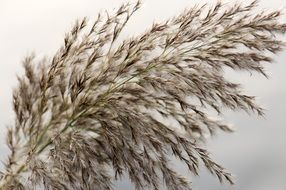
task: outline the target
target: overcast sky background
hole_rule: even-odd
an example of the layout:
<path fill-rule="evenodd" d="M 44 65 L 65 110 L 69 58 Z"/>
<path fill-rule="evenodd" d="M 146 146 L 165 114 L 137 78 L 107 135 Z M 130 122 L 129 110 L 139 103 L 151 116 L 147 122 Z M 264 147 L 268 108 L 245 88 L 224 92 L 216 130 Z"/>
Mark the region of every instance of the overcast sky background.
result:
<path fill-rule="evenodd" d="M 215 159 L 235 175 L 237 184 L 231 187 L 227 185 L 220 185 L 214 177 L 202 170 L 200 178 L 188 175 L 193 182 L 194 190 L 204 190 L 208 189 L 215 190 L 286 190 L 286 119 L 285 114 L 286 98 L 286 63 L 286 50 L 275 57 L 276 63 L 267 66 L 267 73 L 271 76 L 269 80 L 257 75 L 251 76 L 247 73 L 228 73 L 229 77 L 235 81 L 243 83 L 246 91 L 250 94 L 258 96 L 258 102 L 267 110 L 265 119 L 241 113 L 226 112 L 224 116 L 225 120 L 236 125 L 237 131 L 232 134 L 221 134 L 217 137 L 210 140 L 208 147 Z M 16 74 L 22 73 L 21 61 L 25 55 L 34 51 L 38 56 L 52 55 L 62 43 L 64 34 L 69 30 L 75 19 L 85 16 L 93 19 L 100 10 L 117 8 L 121 3 L 127 1 L 119 0 L 40 0 L 0 0 L 0 127 L 0 159 L 5 158 L 8 152 L 5 144 L 6 126 L 13 123 L 12 100 L 12 89 L 16 84 Z M 193 5 L 200 0 L 145 0 L 143 8 L 132 18 L 124 35 L 131 36 L 143 31 L 155 21 L 159 21 L 179 13 L 185 8 Z M 266 10 L 273 9 L 286 9 L 286 0 L 262 0 L 259 7 Z M 118 189 L 134 189 L 125 181 L 118 184 Z M 187 174 L 186 167 L 175 162 L 174 164 L 183 174 Z M 211 0 L 202 2 L 216 3 Z M 286 20 L 285 15 L 282 20 Z"/>

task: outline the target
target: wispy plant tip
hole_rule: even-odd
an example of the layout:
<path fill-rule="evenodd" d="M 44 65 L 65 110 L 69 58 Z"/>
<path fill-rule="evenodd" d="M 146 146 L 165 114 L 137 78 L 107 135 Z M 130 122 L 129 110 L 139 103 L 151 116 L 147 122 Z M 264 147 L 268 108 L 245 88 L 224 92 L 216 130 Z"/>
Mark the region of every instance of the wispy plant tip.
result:
<path fill-rule="evenodd" d="M 209 116 L 207 110 L 212 108 L 220 113 L 226 108 L 256 112 L 262 116 L 263 110 L 254 102 L 254 97 L 242 93 L 240 85 L 229 81 L 223 75 L 224 68 L 228 67 L 234 70 L 257 72 L 265 75 L 263 63 L 272 61 L 269 52 L 276 53 L 282 50 L 285 44 L 276 38 L 277 34 L 285 34 L 286 24 L 278 22 L 280 11 L 258 13 L 254 11 L 257 1 L 247 5 L 236 4 L 231 6 L 219 2 L 212 7 L 205 6 L 201 7 L 196 6 L 165 22 L 155 24 L 146 32 L 136 37 L 119 41 L 119 36 L 129 19 L 142 6 L 139 0 L 136 4 L 124 4 L 113 14 L 100 14 L 93 24 L 89 25 L 86 18 L 77 21 L 71 31 L 65 36 L 63 45 L 52 58 L 39 61 L 33 54 L 24 60 L 25 75 L 19 78 L 19 85 L 15 90 L 13 96 L 14 109 L 16 117 L 14 126 L 8 129 L 7 145 L 12 151 L 5 164 L 6 168 L 1 174 L 0 190 L 61 189 L 71 190 L 82 189 L 113 189 L 113 180 L 127 175 L 136 189 L 160 189 L 164 186 L 171 190 L 191 189 L 190 182 L 175 171 L 171 166 L 169 158 L 171 154 L 183 161 L 194 175 L 198 175 L 200 162 L 221 181 L 233 182 L 232 175 L 211 159 L 207 150 L 202 148 L 205 133 L 212 135 L 219 130 L 231 132 L 231 127 Z M 175 125 L 169 125 L 165 120 L 172 120 Z"/>

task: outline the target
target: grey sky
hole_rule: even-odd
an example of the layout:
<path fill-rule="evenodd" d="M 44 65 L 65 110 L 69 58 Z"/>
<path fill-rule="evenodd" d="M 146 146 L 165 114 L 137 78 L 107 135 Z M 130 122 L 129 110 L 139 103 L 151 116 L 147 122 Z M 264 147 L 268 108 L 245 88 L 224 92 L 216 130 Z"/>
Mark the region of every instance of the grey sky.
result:
<path fill-rule="evenodd" d="M 269 80 L 257 75 L 251 76 L 247 73 L 228 73 L 229 78 L 243 83 L 246 91 L 259 97 L 259 102 L 267 109 L 265 118 L 259 118 L 242 113 L 226 112 L 224 118 L 236 126 L 237 132 L 230 134 L 221 134 L 210 141 L 208 145 L 214 157 L 236 176 L 237 185 L 232 187 L 219 185 L 218 181 L 203 170 L 201 177 L 192 179 L 194 189 L 209 189 L 216 190 L 227 189 L 250 190 L 286 190 L 286 125 L 285 109 L 286 103 L 286 77 L 285 73 L 286 69 L 286 51 L 275 57 L 277 63 L 267 66 L 267 72 L 271 76 Z M 4 159 L 8 149 L 3 145 L 7 125 L 13 121 L 11 98 L 11 92 L 16 83 L 16 74 L 22 73 L 21 60 L 28 52 L 36 52 L 39 56 L 52 55 L 62 42 L 63 37 L 76 18 L 87 16 L 91 19 L 96 16 L 98 11 L 106 9 L 111 10 L 118 7 L 121 3 L 127 1 L 119 0 L 51 0 L 47 1 L 39 0 L 0 0 L 0 55 L 1 59 L 0 72 L 0 159 Z M 185 8 L 193 5 L 200 0 L 145 0 L 143 8 L 134 16 L 124 33 L 126 37 L 142 32 L 155 21 L 159 21 L 175 15 Z M 260 4 L 262 9 L 286 9 L 286 0 L 262 0 Z M 183 173 L 187 172 L 182 165 L 176 163 L 176 167 Z M 120 187 L 124 188 L 126 183 L 120 183 Z M 216 2 L 210 0 L 202 2 Z"/>

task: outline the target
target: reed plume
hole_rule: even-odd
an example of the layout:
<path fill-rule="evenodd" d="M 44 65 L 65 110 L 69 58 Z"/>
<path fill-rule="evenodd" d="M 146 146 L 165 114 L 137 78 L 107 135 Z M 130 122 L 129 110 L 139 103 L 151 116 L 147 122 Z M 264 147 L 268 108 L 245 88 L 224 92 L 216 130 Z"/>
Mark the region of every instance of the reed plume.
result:
<path fill-rule="evenodd" d="M 206 133 L 213 135 L 220 130 L 231 133 L 232 128 L 223 122 L 211 118 L 208 111 L 213 108 L 219 115 L 226 108 L 236 111 L 242 110 L 263 115 L 263 109 L 255 103 L 255 97 L 244 94 L 240 84 L 234 83 L 225 78 L 224 71 L 227 67 L 237 71 L 257 72 L 265 76 L 264 64 L 272 61 L 271 54 L 277 54 L 286 44 L 277 38 L 286 32 L 286 24 L 279 21 L 281 11 L 265 12 L 256 12 L 257 0 L 248 5 L 240 4 L 226 5 L 220 2 L 212 6 L 202 5 L 187 9 L 179 15 L 164 22 L 155 24 L 145 32 L 140 35 L 122 40 L 118 39 L 130 18 L 140 7 L 141 2 L 124 4 L 113 13 L 100 13 L 91 25 L 86 17 L 77 21 L 70 32 L 66 34 L 62 47 L 50 58 L 39 59 L 34 55 L 27 56 L 23 61 L 25 74 L 19 78 L 19 83 L 13 94 L 13 101 L 15 120 L 12 127 L 8 128 L 7 144 L 11 152 L 5 164 L 5 168 L 0 174 L 0 189 L 7 190 L 56 189 L 61 190 L 94 189 L 99 190 L 114 189 L 113 181 L 127 175 L 136 190 L 148 189 L 191 190 L 191 182 L 171 167 L 170 154 L 184 162 L 192 174 L 199 175 L 199 168 L 203 165 L 222 182 L 234 183 L 231 174 L 213 160 L 204 145 Z"/>

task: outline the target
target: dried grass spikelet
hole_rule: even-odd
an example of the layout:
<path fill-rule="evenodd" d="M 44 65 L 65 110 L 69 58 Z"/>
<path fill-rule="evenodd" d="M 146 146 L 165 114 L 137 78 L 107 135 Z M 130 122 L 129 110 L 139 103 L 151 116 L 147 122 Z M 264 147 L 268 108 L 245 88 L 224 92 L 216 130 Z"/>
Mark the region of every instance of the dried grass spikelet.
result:
<path fill-rule="evenodd" d="M 164 183 L 167 189 L 176 190 L 191 189 L 190 182 L 178 173 L 170 166 L 169 155 L 173 154 L 187 165 L 191 173 L 199 175 L 198 167 L 201 163 L 221 181 L 233 182 L 232 176 L 210 158 L 207 150 L 201 147 L 203 143 L 203 136 L 196 138 L 194 134 L 202 134 L 207 131 L 212 135 L 219 130 L 230 132 L 229 126 L 210 118 L 204 107 L 215 109 L 219 114 L 224 107 L 234 110 L 255 111 L 261 116 L 264 112 L 254 101 L 254 97 L 243 94 L 239 85 L 228 81 L 223 75 L 223 69 L 227 67 L 237 70 L 256 72 L 266 75 L 263 69 L 263 63 L 272 61 L 268 52 L 275 54 L 286 44 L 277 39 L 277 35 L 285 34 L 286 25 L 278 21 L 281 15 L 280 11 L 255 13 L 253 10 L 258 3 L 255 1 L 249 5 L 236 4 L 229 7 L 219 2 L 214 7 L 196 6 L 165 22 L 155 24 L 146 32 L 141 35 L 118 42 L 118 37 L 129 19 L 140 7 L 140 3 L 123 5 L 113 14 L 100 14 L 92 26 L 88 26 L 86 18 L 79 20 L 65 37 L 63 45 L 51 59 L 37 61 L 33 55 L 24 60 L 25 75 L 19 78 L 19 85 L 14 92 L 14 109 L 16 117 L 14 127 L 9 128 L 7 142 L 11 152 L 6 163 L 6 169 L 1 173 L 0 190 L 52 189 L 113 189 L 112 181 L 126 174 L 137 189 L 161 189 Z M 162 117 L 176 121 L 181 130 L 174 129 L 154 116 L 154 112 Z"/>

